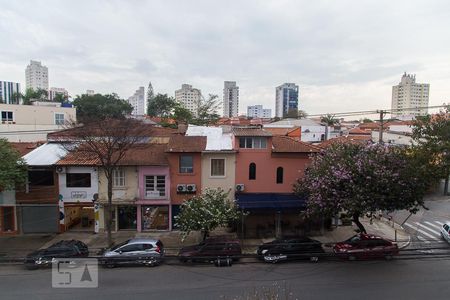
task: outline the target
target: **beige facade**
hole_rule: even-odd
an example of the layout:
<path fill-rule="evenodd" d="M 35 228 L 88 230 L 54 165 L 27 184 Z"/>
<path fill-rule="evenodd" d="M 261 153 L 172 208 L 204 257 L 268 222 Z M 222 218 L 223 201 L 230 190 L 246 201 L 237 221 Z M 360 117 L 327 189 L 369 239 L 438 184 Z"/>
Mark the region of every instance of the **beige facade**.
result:
<path fill-rule="evenodd" d="M 124 181 L 119 183 L 123 183 L 123 186 L 114 186 L 113 182 L 113 199 L 112 197 L 113 209 L 114 209 L 113 214 L 114 215 L 113 219 L 118 220 L 117 211 L 117 206 L 120 205 L 135 204 L 136 199 L 138 199 L 138 170 L 136 166 L 127 166 L 119 168 L 124 171 Z M 104 204 L 106 204 L 108 200 L 107 193 L 107 180 L 104 172 L 99 172 L 99 200 L 100 204 L 99 217 L 99 230 L 101 231 L 105 230 L 105 216 L 106 210 Z M 117 230 L 117 222 L 113 222 L 113 231 Z"/>
<path fill-rule="evenodd" d="M 235 176 L 236 154 L 228 152 L 219 152 L 206 152 L 202 153 L 202 185 L 203 189 L 208 188 L 214 189 L 221 188 L 225 191 L 229 191 L 229 200 L 234 200 L 235 186 Z M 224 171 L 223 175 L 218 175 L 217 170 L 212 170 L 213 160 L 221 160 L 224 159 Z M 216 172 L 216 175 L 213 173 Z M 219 165 L 221 164 L 219 161 Z M 217 164 L 215 167 L 217 168 Z"/>
<path fill-rule="evenodd" d="M 64 124 L 69 121 L 76 121 L 76 109 L 72 107 L 61 107 L 61 103 L 45 103 L 39 102 L 33 105 L 0 104 L 0 137 L 5 138 L 11 142 L 33 142 L 46 140 L 48 133 L 62 129 Z"/>

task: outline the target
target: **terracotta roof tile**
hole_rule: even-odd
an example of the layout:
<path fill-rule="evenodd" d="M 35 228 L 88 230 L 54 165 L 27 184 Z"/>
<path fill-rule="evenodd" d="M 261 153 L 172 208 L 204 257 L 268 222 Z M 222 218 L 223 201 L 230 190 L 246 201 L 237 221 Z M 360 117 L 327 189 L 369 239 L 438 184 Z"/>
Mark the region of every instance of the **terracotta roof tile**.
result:
<path fill-rule="evenodd" d="M 347 143 L 360 144 L 364 144 L 368 143 L 371 139 L 371 136 L 360 136 L 354 135 L 356 136 L 342 136 L 330 139 L 319 144 L 318 146 L 321 148 L 326 148 L 336 143 Z"/>
<path fill-rule="evenodd" d="M 21 156 L 23 156 L 27 154 L 35 149 L 41 145 L 45 143 L 46 142 L 10 142 L 11 146 L 20 153 Z"/>
<path fill-rule="evenodd" d="M 301 127 L 280 128 L 270 127 L 266 127 L 263 129 L 269 132 L 274 136 L 286 136 L 291 132 Z"/>
<path fill-rule="evenodd" d="M 285 136 L 273 136 L 272 138 L 273 152 L 294 153 L 292 152 L 301 153 L 306 153 L 319 152 L 320 150 L 321 149 L 313 145 Z"/>
<path fill-rule="evenodd" d="M 349 134 L 352 135 L 371 135 L 371 131 L 367 130 L 363 130 L 359 128 L 353 128 L 349 130 Z"/>
<path fill-rule="evenodd" d="M 185 136 L 180 135 L 176 136 L 172 136 L 167 147 L 167 152 L 201 152 L 205 150 L 206 146 L 207 138 L 204 136 Z"/>
<path fill-rule="evenodd" d="M 245 127 L 243 128 L 233 128 L 233 134 L 237 137 L 245 136 L 252 137 L 256 137 L 260 136 L 264 137 L 264 136 L 268 137 L 272 136 L 272 133 L 269 132 L 264 129 L 262 129 L 258 127 Z"/>

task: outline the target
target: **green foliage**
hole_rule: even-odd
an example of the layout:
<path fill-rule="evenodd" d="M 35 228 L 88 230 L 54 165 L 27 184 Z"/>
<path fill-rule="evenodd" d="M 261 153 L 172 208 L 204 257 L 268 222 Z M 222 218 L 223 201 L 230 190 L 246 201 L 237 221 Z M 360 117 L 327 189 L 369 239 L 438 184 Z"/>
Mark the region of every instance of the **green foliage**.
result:
<path fill-rule="evenodd" d="M 187 124 L 191 122 L 193 118 L 193 116 L 189 109 L 184 108 L 181 104 L 177 104 L 175 107 L 173 115 L 173 120 L 174 118 L 177 124 L 183 123 L 181 124 Z"/>
<path fill-rule="evenodd" d="M 16 151 L 6 139 L 0 138 L 0 191 L 5 190 L 12 190 L 17 186 L 25 183 L 27 178 L 27 167 L 25 161 L 21 158 L 20 154 Z"/>
<path fill-rule="evenodd" d="M 123 119 L 127 115 L 131 114 L 133 108 L 128 102 L 120 98 L 116 93 L 103 95 L 99 94 L 91 95 L 84 94 L 76 97 L 73 103 L 76 108 L 77 112 L 77 118 L 79 122 L 85 122 L 101 120 L 110 118 L 117 119 Z"/>
<path fill-rule="evenodd" d="M 228 225 L 228 223 L 239 219 L 240 215 L 234 202 L 231 202 L 227 199 L 228 193 L 219 188 L 220 189 L 207 189 L 201 194 L 183 202 L 181 206 L 181 210 L 179 215 L 175 217 L 176 224 L 180 229 L 182 233 L 182 239 L 184 240 L 189 233 L 193 231 L 201 231 L 204 233 L 204 237 L 211 231 L 218 227 Z"/>
<path fill-rule="evenodd" d="M 447 194 L 449 175 L 450 177 L 450 106 L 448 106 L 437 114 L 433 115 L 429 115 L 422 117 L 418 117 L 414 123 L 412 137 L 415 143 L 413 148 L 415 156 L 429 169 L 432 174 L 438 178 L 445 179 L 446 183 L 444 193 Z"/>
<path fill-rule="evenodd" d="M 303 110 L 298 110 L 298 118 L 301 119 L 307 118 L 308 114 L 309 113 L 307 113 Z"/>
<path fill-rule="evenodd" d="M 14 93 L 13 96 L 15 103 L 19 104 L 21 99 L 22 100 L 22 104 L 27 105 L 31 105 L 33 100 L 34 101 L 48 101 L 48 93 L 47 91 L 43 89 L 39 89 L 35 90 L 31 88 L 27 88 L 25 94 L 18 93 Z"/>
<path fill-rule="evenodd" d="M 197 117 L 190 122 L 195 125 L 204 126 L 204 125 L 208 126 L 209 125 L 216 124 L 220 117 L 220 116 L 217 112 L 221 104 L 219 100 L 217 95 L 210 94 L 207 100 L 203 99 L 200 101 L 198 109 Z"/>
<path fill-rule="evenodd" d="M 345 143 L 339 143 L 331 146 L 314 158 L 312 163 L 305 173 L 304 177 L 293 186 L 296 193 L 307 198 L 308 213 L 317 214 L 328 217 L 336 215 L 343 210 L 357 222 L 359 216 L 365 214 L 373 214 L 380 210 L 392 211 L 406 209 L 414 213 L 423 205 L 423 197 L 430 185 L 422 169 L 418 168 L 418 163 L 409 153 L 407 148 L 379 145 L 365 145 Z"/>
<path fill-rule="evenodd" d="M 68 97 L 61 93 L 56 93 L 55 97 L 53 99 L 54 102 L 65 103 L 68 101 Z"/>
<path fill-rule="evenodd" d="M 335 115 L 331 114 L 326 114 L 326 115 L 321 117 L 321 122 L 328 126 L 333 126 L 339 123 L 339 120 L 335 118 Z"/>
<path fill-rule="evenodd" d="M 157 94 L 153 99 L 152 101 L 148 103 L 147 114 L 149 116 L 153 117 L 170 118 L 172 115 L 174 110 L 177 106 L 177 104 L 174 98 L 170 97 L 166 94 Z"/>
<path fill-rule="evenodd" d="M 364 118 L 363 120 L 362 118 L 362 123 L 373 123 L 373 120 L 372 120 L 368 118 Z"/>

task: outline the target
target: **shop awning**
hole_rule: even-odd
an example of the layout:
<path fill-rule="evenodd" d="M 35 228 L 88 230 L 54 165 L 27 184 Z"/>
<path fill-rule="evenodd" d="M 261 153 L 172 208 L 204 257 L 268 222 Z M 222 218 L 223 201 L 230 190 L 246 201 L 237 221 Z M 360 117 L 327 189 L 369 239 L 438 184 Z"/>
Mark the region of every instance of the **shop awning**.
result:
<path fill-rule="evenodd" d="M 270 210 L 274 211 L 297 210 L 306 210 L 306 203 L 305 199 L 300 198 L 294 194 L 265 193 L 250 193 L 248 194 L 236 194 L 236 200 L 238 205 L 240 209 L 245 210 Z"/>

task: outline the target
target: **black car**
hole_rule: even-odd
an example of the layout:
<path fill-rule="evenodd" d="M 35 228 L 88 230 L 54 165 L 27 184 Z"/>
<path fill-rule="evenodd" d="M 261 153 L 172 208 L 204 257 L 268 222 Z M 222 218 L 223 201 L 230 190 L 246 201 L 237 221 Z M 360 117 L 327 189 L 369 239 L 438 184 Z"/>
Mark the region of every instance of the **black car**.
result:
<path fill-rule="evenodd" d="M 308 259 L 316 263 L 324 253 L 321 242 L 305 237 L 284 237 L 262 245 L 258 247 L 257 253 L 260 259 L 262 259 L 266 262 L 276 263 L 276 262 L 284 260 L 304 259 Z"/>
<path fill-rule="evenodd" d="M 36 269 L 42 266 L 47 266 L 51 265 L 54 259 L 61 258 L 77 258 L 88 257 L 89 253 L 87 245 L 80 241 L 76 240 L 63 240 L 56 243 L 45 249 L 41 249 L 33 252 L 27 255 L 25 259 L 24 264 L 27 269 Z"/>
<path fill-rule="evenodd" d="M 232 238 L 222 236 L 218 236 L 209 238 L 197 245 L 188 246 L 181 248 L 178 254 L 180 261 L 185 262 L 204 261 L 211 262 L 219 258 L 229 258 L 237 262 L 242 254 L 241 244 L 239 240 Z"/>

